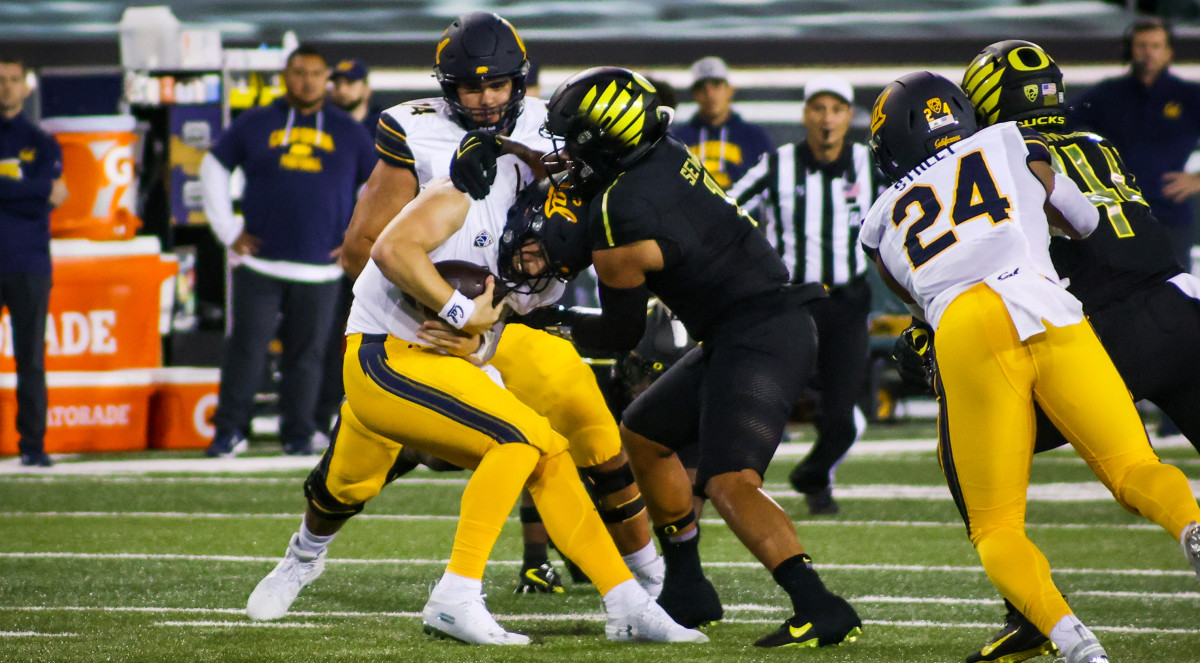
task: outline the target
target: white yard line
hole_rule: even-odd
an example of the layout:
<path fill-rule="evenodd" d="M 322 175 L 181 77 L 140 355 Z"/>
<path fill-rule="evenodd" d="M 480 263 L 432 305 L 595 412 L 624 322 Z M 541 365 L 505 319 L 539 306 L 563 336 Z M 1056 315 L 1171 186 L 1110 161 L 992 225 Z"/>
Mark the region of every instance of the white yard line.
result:
<path fill-rule="evenodd" d="M 11 611 L 23 612 L 38 611 L 172 613 L 179 612 L 195 614 L 240 614 L 242 610 L 224 609 L 133 607 L 103 606 L 87 607 L 81 606 L 0 606 L 0 612 Z M 340 628 L 340 625 L 285 621 L 261 622 L 246 620 L 230 621 L 196 620 L 192 621 L 171 621 L 155 622 L 159 626 L 214 628 Z M 864 624 L 900 627 L 931 628 L 995 629 L 995 623 L 943 622 L 920 620 L 864 620 Z M 289 613 L 289 617 L 304 618 L 337 618 L 386 617 L 404 619 L 415 619 L 421 616 L 416 612 L 317 612 L 298 611 Z M 596 613 L 546 614 L 511 613 L 494 615 L 499 620 L 550 621 L 603 620 L 603 613 Z M 1147 634 L 1200 635 L 1200 631 L 1188 629 L 1173 629 L 1090 625 L 1093 631 Z M 749 606 L 748 608 L 777 612 L 779 617 L 749 618 L 725 618 L 723 622 L 735 624 L 766 623 L 777 623 L 781 617 L 789 613 L 790 607 Z M 32 632 L 12 632 L 13 635 L 59 636 L 77 634 L 47 634 Z M 0 632 L 1 637 L 7 632 Z"/>
<path fill-rule="evenodd" d="M 133 553 L 30 552 L 0 552 L 0 559 L 10 558 L 23 559 L 82 559 L 184 561 L 248 563 L 278 563 L 278 557 Z M 821 569 L 852 571 L 882 571 L 982 573 L 982 568 L 975 566 L 867 564 L 850 564 L 822 563 Z M 1094 569 L 1055 568 L 1056 574 L 1141 576 L 1172 577 L 1193 577 L 1195 572 L 1180 570 L 1143 569 Z M 397 559 L 327 558 L 326 564 L 342 565 L 446 565 L 449 559 Z M 705 567 L 728 568 L 762 568 L 758 562 L 706 562 Z M 516 566 L 523 563 L 519 560 L 488 560 L 487 565 L 504 566 Z"/>
<path fill-rule="evenodd" d="M 299 513 L 214 513 L 182 512 L 114 512 L 80 511 L 63 512 L 45 511 L 29 512 L 0 512 L 0 517 L 83 518 L 133 518 L 192 519 L 298 519 Z M 899 521 L 858 521 L 831 519 L 795 520 L 796 525 L 808 527 L 821 526 L 856 527 L 902 527 L 962 529 L 963 524 L 959 522 Z M 1027 529 L 1057 530 L 1088 530 L 1139 531 L 1156 532 L 1162 530 L 1158 525 L 1142 523 L 1115 524 L 1041 523 L 1027 523 Z M 412 521 L 458 521 L 458 515 L 382 514 L 359 514 L 355 520 Z M 726 527 L 724 520 L 705 518 L 701 520 L 702 525 L 713 527 Z M 509 517 L 507 522 L 517 522 L 519 518 Z"/>
<path fill-rule="evenodd" d="M 66 632 L 60 633 L 47 633 L 32 631 L 0 631 L 0 638 L 19 637 L 75 637 L 79 634 Z"/>

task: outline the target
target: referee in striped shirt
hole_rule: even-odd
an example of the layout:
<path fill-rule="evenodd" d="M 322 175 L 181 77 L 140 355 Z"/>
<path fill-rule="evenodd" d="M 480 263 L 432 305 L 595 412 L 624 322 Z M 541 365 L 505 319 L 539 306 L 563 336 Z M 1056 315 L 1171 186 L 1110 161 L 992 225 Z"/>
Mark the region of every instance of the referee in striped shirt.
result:
<path fill-rule="evenodd" d="M 817 441 L 810 453 L 790 473 L 790 482 L 805 498 L 811 514 L 833 514 L 839 509 L 831 494 L 833 471 L 866 424 L 854 407 L 867 375 L 869 359 L 868 315 L 872 296 L 865 275 L 870 263 L 858 243 L 859 226 L 878 193 L 874 167 L 867 146 L 847 141 L 852 113 L 853 89 L 846 80 L 832 75 L 815 78 L 806 85 L 803 121 L 808 134 L 804 143 L 784 145 L 768 153 L 733 186 L 728 193 L 756 219 L 791 271 L 793 283 L 822 282 L 830 296 L 808 304 L 818 330 L 817 380 L 821 397 L 816 421 Z"/>

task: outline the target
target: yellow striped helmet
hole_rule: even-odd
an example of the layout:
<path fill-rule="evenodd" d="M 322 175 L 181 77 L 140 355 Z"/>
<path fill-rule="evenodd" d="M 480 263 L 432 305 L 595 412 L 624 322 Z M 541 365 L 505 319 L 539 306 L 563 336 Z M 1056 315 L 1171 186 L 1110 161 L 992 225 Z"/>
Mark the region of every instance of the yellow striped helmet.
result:
<path fill-rule="evenodd" d="M 548 102 L 548 114 L 544 129 L 549 136 L 563 141 L 570 168 L 568 172 L 571 185 L 589 192 L 610 181 L 647 153 L 665 134 L 670 121 L 670 112 L 659 105 L 657 90 L 646 78 L 632 71 L 614 67 L 597 67 L 577 73 L 559 86 Z"/>
<path fill-rule="evenodd" d="M 965 71 L 961 86 L 975 106 L 978 120 L 982 127 L 1010 120 L 1041 129 L 1053 129 L 1061 127 L 1065 120 L 1064 89 L 1062 72 L 1049 55 L 1037 44 L 1021 40 L 1006 40 L 989 45 L 978 54 Z"/>

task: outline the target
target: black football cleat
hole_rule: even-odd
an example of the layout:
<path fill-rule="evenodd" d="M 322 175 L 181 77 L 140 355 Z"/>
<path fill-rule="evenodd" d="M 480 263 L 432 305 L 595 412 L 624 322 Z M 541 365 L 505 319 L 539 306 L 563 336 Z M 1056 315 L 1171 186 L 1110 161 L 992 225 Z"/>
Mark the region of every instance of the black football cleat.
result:
<path fill-rule="evenodd" d="M 535 567 L 526 567 L 521 570 L 519 584 L 514 593 L 519 594 L 544 593 L 564 593 L 561 576 L 550 564 L 546 563 Z"/>
<path fill-rule="evenodd" d="M 723 618 L 723 608 L 716 590 L 708 579 L 702 576 L 685 582 L 673 581 L 669 571 L 657 602 L 675 622 L 687 628 L 700 628 Z"/>
<path fill-rule="evenodd" d="M 779 629 L 761 638 L 753 644 L 757 647 L 793 647 L 812 648 L 853 643 L 861 633 L 862 622 L 850 604 L 840 597 L 831 594 L 831 601 L 826 605 L 822 605 L 814 614 L 806 617 L 794 616 L 783 623 Z"/>
<path fill-rule="evenodd" d="M 1058 648 L 1044 635 L 1021 613 L 1016 608 L 1006 601 L 1008 608 L 1004 627 L 999 631 L 980 649 L 966 658 L 966 663 L 1016 663 L 1047 654 L 1058 654 Z"/>
<path fill-rule="evenodd" d="M 840 509 L 838 504 L 832 495 L 832 489 L 829 487 L 819 491 L 804 494 L 806 504 L 811 515 L 834 515 L 838 513 Z"/>

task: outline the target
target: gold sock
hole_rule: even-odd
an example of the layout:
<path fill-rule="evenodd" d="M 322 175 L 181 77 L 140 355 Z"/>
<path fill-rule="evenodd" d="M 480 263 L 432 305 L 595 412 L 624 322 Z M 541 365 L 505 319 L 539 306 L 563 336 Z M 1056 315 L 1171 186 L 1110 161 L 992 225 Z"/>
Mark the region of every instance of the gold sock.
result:
<path fill-rule="evenodd" d="M 482 579 L 487 560 L 506 520 L 513 508 L 527 479 L 537 465 L 541 453 L 534 447 L 519 443 L 509 443 L 492 448 L 483 457 L 463 492 L 458 525 L 447 571 L 473 579 Z"/>

